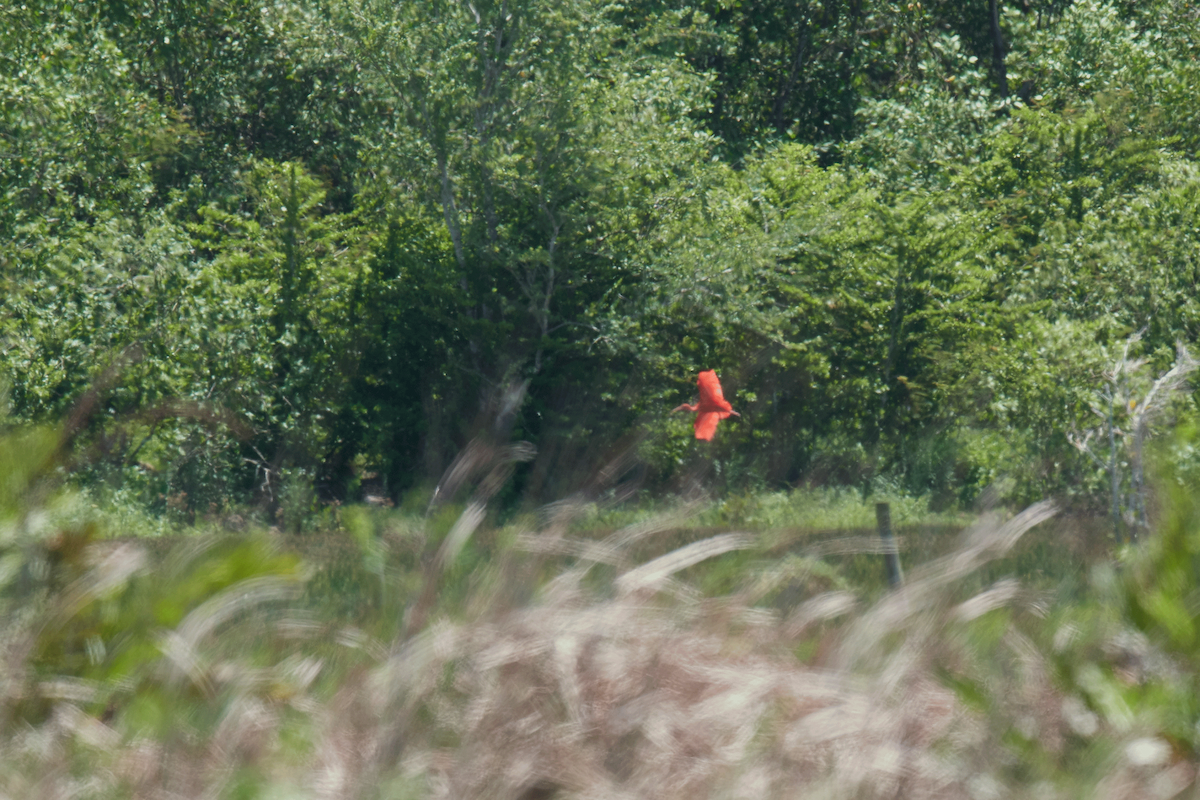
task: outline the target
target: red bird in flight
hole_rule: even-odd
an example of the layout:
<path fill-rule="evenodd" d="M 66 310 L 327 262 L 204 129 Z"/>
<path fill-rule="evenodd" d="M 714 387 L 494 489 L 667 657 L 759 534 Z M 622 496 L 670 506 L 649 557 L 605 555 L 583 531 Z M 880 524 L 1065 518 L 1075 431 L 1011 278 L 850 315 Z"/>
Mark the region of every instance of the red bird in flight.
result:
<path fill-rule="evenodd" d="M 697 414 L 694 424 L 695 438 L 699 440 L 710 441 L 714 436 L 719 420 L 734 416 L 740 416 L 724 398 L 722 388 L 714 370 L 704 370 L 699 373 L 697 384 L 699 388 L 699 403 L 695 405 L 684 404 L 674 408 L 673 412 L 685 410 Z"/>

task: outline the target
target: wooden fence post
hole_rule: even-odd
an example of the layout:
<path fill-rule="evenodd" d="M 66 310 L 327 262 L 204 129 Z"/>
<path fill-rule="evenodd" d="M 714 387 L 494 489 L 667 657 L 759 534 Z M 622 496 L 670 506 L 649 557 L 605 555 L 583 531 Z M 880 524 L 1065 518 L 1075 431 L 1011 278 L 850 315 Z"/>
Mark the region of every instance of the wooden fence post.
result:
<path fill-rule="evenodd" d="M 879 501 L 876 505 L 876 513 L 878 533 L 882 542 L 886 569 L 889 584 L 892 589 L 899 588 L 903 582 L 903 578 L 897 546 L 891 529 L 890 508 L 889 503 Z"/>

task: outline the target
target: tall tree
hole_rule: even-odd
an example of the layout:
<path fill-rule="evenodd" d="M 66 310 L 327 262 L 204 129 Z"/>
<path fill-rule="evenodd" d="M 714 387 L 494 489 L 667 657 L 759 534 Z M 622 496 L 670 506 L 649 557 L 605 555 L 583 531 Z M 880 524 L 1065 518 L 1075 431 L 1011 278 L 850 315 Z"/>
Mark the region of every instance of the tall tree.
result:
<path fill-rule="evenodd" d="M 582 358 L 589 337 L 585 315 L 625 274 L 624 256 L 648 226 L 656 225 L 658 196 L 688 174 L 688 164 L 707 158 L 709 142 L 689 115 L 705 96 L 706 83 L 673 54 L 664 56 L 624 37 L 603 6 L 586 0 L 567 3 L 521 0 L 477 3 L 448 1 L 427 4 L 368 3 L 342 7 L 338 20 L 364 70 L 395 110 L 369 157 L 380 175 L 405 175 L 403 182 L 379 190 L 435 207 L 449 242 L 461 298 L 467 305 L 466 364 L 474 375 L 485 406 L 510 384 L 533 380 L 532 391 L 557 391 L 555 375 L 564 376 L 574 370 L 564 357 Z"/>

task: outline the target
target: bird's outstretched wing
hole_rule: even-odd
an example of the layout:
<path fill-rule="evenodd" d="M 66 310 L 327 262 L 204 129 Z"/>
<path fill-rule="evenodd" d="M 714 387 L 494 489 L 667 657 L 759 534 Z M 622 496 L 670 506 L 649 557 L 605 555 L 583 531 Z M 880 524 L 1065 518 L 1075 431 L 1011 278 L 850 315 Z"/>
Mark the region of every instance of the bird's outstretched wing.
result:
<path fill-rule="evenodd" d="M 712 370 L 704 370 L 699 373 L 697 382 L 700 398 L 699 404 L 701 412 L 708 411 L 719 411 L 728 412 L 732 410 L 731 404 L 726 401 L 717 374 Z"/>
<path fill-rule="evenodd" d="M 715 434 L 720 419 L 728 416 L 727 413 L 712 411 L 701 411 L 697 414 L 694 424 L 695 438 L 699 440 L 711 441 Z"/>

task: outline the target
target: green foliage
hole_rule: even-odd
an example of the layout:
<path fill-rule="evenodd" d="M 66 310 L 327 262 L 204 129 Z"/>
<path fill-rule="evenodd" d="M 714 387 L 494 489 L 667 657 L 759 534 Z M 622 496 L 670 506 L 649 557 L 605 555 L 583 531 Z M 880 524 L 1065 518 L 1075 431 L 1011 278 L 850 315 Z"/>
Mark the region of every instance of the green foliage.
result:
<path fill-rule="evenodd" d="M 0 717 L 6 732 L 44 730 L 66 719 L 68 727 L 100 734 L 70 741 L 60 755 L 80 771 L 121 740 L 155 741 L 198 754 L 207 740 L 228 736 L 228 714 L 242 702 L 280 708 L 315 677 L 295 672 L 299 661 L 288 662 L 271 613 L 298 595 L 304 576 L 296 556 L 282 554 L 263 536 L 191 538 L 185 546 L 153 556 L 136 544 L 103 539 L 116 531 L 97 526 L 105 516 L 80 509 L 81 499 L 62 487 L 60 467 L 69 437 L 54 429 L 8 428 L 0 438 L 0 572 L 0 633 L 6 649 L 6 679 L 0 697 Z M 20 791 L 24 766 L 38 758 L 5 736 L 5 787 Z M 244 769 L 247 779 L 262 781 L 259 770 Z M 125 778 L 113 778 L 109 790 L 124 788 Z"/>
<path fill-rule="evenodd" d="M 253 540 L 218 542 L 180 553 L 147 575 L 148 565 L 135 554 L 118 548 L 94 566 L 81 556 L 84 543 L 72 542 L 68 539 L 55 544 L 60 553 L 78 552 L 77 561 L 68 557 L 55 567 L 49 579 L 66 592 L 47 607 L 48 626 L 37 639 L 31 663 L 36 678 L 47 681 L 61 676 L 94 683 L 105 688 L 90 699 L 89 707 L 97 712 L 112 705 L 130 716 L 130 727 L 158 737 L 172 731 L 172 716 L 180 714 L 196 719 L 188 704 L 202 702 L 211 665 L 195 663 L 195 652 L 204 637 L 214 636 L 257 606 L 290 597 L 299 574 L 295 557 L 276 555 L 265 541 Z"/>
<path fill-rule="evenodd" d="M 952 515 L 943 520 L 928 510 L 928 498 L 907 496 L 881 485 L 872 500 L 866 501 L 854 490 L 829 488 L 813 489 L 798 489 L 788 492 L 758 493 L 729 497 L 715 504 L 715 508 L 698 513 L 700 523 L 734 527 L 746 526 L 758 530 L 801 528 L 821 531 L 838 530 L 872 530 L 876 524 L 875 503 L 889 502 L 893 524 L 898 526 L 911 525 L 955 524 L 963 521 Z"/>
<path fill-rule="evenodd" d="M 927 53 L 920 63 L 921 79 L 902 86 L 896 93 L 864 100 L 857 110 L 858 134 L 841 149 L 846 163 L 866 172 L 888 192 L 899 192 L 926 184 L 942 186 L 960 171 L 970 168 L 983 157 L 986 137 L 1002 125 L 979 57 L 968 54 L 958 35 L 931 36 L 922 46 Z"/>
<path fill-rule="evenodd" d="M 1184 2 L 1122 3 L 718 3 L 678 9 L 647 1 L 619 7 L 590 2 L 276 4 L 171 2 L 144 9 L 112 1 L 85 7 L 37 3 L 4 9 L 0 80 L 0 246 L 2 364 L 18 420 L 57 421 L 92 387 L 99 389 L 78 434 L 81 480 L 183 523 L 254 504 L 290 530 L 310 525 L 322 502 L 399 494 L 435 481 L 475 434 L 531 441 L 543 453 L 506 492 L 551 497 L 576 491 L 617 441 L 645 457 L 647 486 L 670 487 L 706 471 L 715 487 L 896 486 L 948 508 L 1000 483 L 1015 502 L 1049 494 L 1095 498 L 1100 482 L 1068 437 L 1085 427 L 1108 347 L 1139 330 L 1156 368 L 1197 336 L 1200 196 L 1195 161 L 1195 11 Z M 688 398 L 697 368 L 717 368 L 742 416 L 703 451 L 688 437 L 686 420 L 662 412 Z"/>
<path fill-rule="evenodd" d="M 702 620 L 717 652 L 796 655 L 865 675 L 937 676 L 975 720 L 977 780 L 962 793 L 1090 795 L 1113 765 L 1193 758 L 1197 747 L 1195 435 L 1172 442 L 1156 511 L 1143 479 L 1137 369 L 1113 370 L 1117 351 L 1139 333 L 1145 376 L 1162 376 L 1200 334 L 1199 36 L 1192 2 L 712 1 L 682 8 L 655 2 L 195 2 L 65 4 L 33 0 L 0 8 L 0 367 L 10 417 L 0 441 L 0 598 L 5 657 L 0 762 L 42 776 L 38 752 L 131 775 L 98 754 L 111 732 L 214 766 L 213 786 L 171 785 L 175 795 L 259 795 L 326 736 L 339 756 L 327 769 L 421 797 L 421 779 L 369 760 L 412 746 L 414 771 L 487 745 L 461 708 L 497 687 L 552 700 L 535 710 L 497 700 L 496 742 L 515 742 L 510 720 L 552 719 L 573 702 L 566 667 L 625 648 L 631 628 L 574 657 L 562 619 L 628 603 L 626 622 L 679 605 L 680 629 L 699 636 L 691 596 L 735 621 Z M 1108 547 L 1100 528 L 1036 541 L 946 583 L 953 559 L 912 578 L 921 602 L 852 613 L 853 600 L 882 592 L 882 565 L 861 541 L 817 542 L 812 529 L 871 528 L 874 500 L 888 499 L 907 557 L 993 558 L 986 526 L 955 546 L 960 508 L 1055 498 L 1094 512 L 1113 496 L 1159 532 L 1088 586 L 1079 555 Z M 626 595 L 631 565 L 711 540 L 713 527 L 755 533 L 712 561 L 681 560 L 652 602 Z M 691 399 L 699 368 L 716 368 L 740 416 L 703 444 L 670 408 Z M 339 551 L 310 570 L 266 537 L 198 537 L 194 524 L 303 533 L 289 544 Z M 478 468 L 457 458 L 467 444 L 495 455 L 518 439 L 540 450 L 530 465 Z M 494 621 L 514 608 L 540 614 L 543 601 L 562 616 L 505 641 Z M 649 510 L 665 493 L 712 489 L 712 502 L 665 520 Z M 1090 463 L 1086 440 L 1108 393 L 1107 462 Z M 792 709 L 781 703 L 737 730 L 786 731 Z M 1194 397 L 1181 391 L 1159 421 L 1194 418 Z M 1014 570 L 1048 592 L 1025 598 L 1004 575 Z M 54 792 L 14 781 L 0 788 L 15 797 Z M 572 498 L 538 517 L 524 504 Z M 682 638 L 650 647 L 665 664 Z"/>
<path fill-rule="evenodd" d="M 1133 557 L 1125 590 L 1131 619 L 1139 629 L 1153 636 L 1167 651 L 1195 664 L 1200 653 L 1200 640 L 1197 636 L 1197 616 L 1193 601 L 1196 590 L 1198 555 L 1200 548 L 1195 535 L 1197 516 L 1200 512 L 1195 495 L 1194 475 L 1185 469 L 1177 474 L 1169 458 L 1161 465 L 1160 486 L 1163 495 L 1161 501 L 1163 513 L 1159 530 L 1146 549 Z M 1194 428 L 1182 432 L 1179 440 L 1172 448 L 1176 455 L 1194 446 L 1197 434 Z"/>
<path fill-rule="evenodd" d="M 6 6 L 0 13 L 3 68 L 0 72 L 0 206 L 0 262 L 6 277 L 20 267 L 39 267 L 60 249 L 59 237 L 70 239 L 73 227 L 120 216 L 136 227 L 152 192 L 150 163 L 173 127 L 168 108 L 143 97 L 129 85 L 130 64 L 116 44 L 72 7 L 60 9 L 44 3 Z"/>
<path fill-rule="evenodd" d="M 173 112 L 173 131 L 163 137 L 153 166 L 156 188 L 164 199 L 172 189 L 186 188 L 199 177 L 206 190 L 218 195 L 236 187 L 238 170 L 248 157 L 277 161 L 302 160 L 328 183 L 331 204 L 345 211 L 352 207 L 353 177 L 359 147 L 353 137 L 368 102 L 358 84 L 354 66 L 341 59 L 336 47 L 313 34 L 319 25 L 316 10 L 309 5 L 284 2 L 267 4 L 236 0 L 208 4 L 174 0 L 146 7 L 117 0 L 90 5 L 93 16 L 88 22 L 98 31 L 103 31 L 128 61 L 130 88 Z"/>

